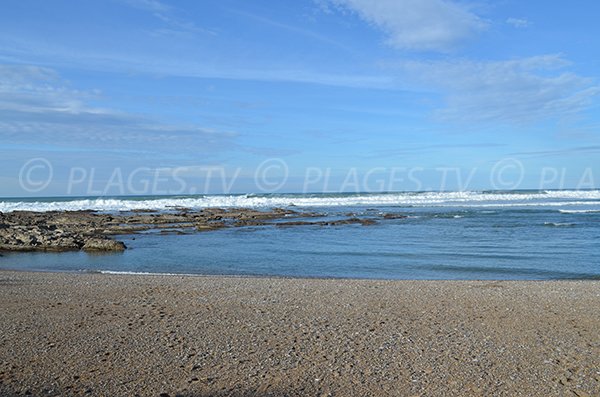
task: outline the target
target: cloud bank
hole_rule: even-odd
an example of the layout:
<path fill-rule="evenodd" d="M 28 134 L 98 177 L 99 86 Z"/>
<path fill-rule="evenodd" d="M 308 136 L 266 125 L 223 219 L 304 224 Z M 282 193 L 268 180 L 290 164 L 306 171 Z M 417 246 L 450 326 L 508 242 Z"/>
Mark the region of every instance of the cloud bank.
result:
<path fill-rule="evenodd" d="M 235 133 L 218 131 L 191 125 L 176 125 L 160 122 L 147 116 L 94 107 L 88 104 L 89 100 L 98 96 L 98 92 L 84 92 L 73 89 L 51 69 L 34 66 L 10 65 L 0 65 L 0 138 L 4 141 L 13 144 L 44 144 L 71 147 L 99 149 L 131 149 L 177 153 L 183 150 L 200 154 L 208 154 L 235 148 Z"/>
<path fill-rule="evenodd" d="M 436 116 L 443 120 L 457 121 L 504 122 L 517 124 L 570 116 L 585 110 L 592 104 L 592 100 L 600 93 L 600 88 L 594 80 L 564 70 L 570 64 L 559 55 L 546 55 L 505 61 L 475 61 L 467 60 L 445 61 L 405 61 L 396 65 L 403 74 L 419 81 L 424 85 L 440 91 L 444 97 L 445 103 L 444 107 L 436 112 Z"/>

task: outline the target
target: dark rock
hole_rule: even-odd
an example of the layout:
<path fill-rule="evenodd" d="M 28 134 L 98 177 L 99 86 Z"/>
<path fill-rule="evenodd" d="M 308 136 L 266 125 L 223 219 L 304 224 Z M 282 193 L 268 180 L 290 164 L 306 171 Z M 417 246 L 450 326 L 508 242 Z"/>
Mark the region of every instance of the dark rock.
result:
<path fill-rule="evenodd" d="M 85 251 L 124 251 L 126 248 L 125 244 L 122 242 L 106 238 L 93 237 L 86 240 L 82 248 Z"/>
<path fill-rule="evenodd" d="M 345 219 L 336 220 L 328 221 L 292 221 L 272 223 L 274 225 L 279 227 L 298 226 L 314 225 L 319 226 L 335 226 L 353 224 L 371 225 L 376 224 L 375 220 L 367 218 L 366 219 L 354 218 L 349 218 Z"/>
<path fill-rule="evenodd" d="M 366 218 L 367 219 L 362 219 L 360 220 L 360 224 L 364 226 L 368 226 L 377 224 L 377 223 L 374 219 Z"/>
<path fill-rule="evenodd" d="M 402 219 L 407 218 L 407 216 L 402 214 L 388 213 L 387 213 L 383 215 L 384 220 L 385 219 Z"/>
<path fill-rule="evenodd" d="M 280 226 L 294 226 L 307 225 L 330 226 L 355 223 L 372 224 L 373 220 L 353 218 L 331 221 L 317 220 L 313 221 L 299 220 L 290 220 L 290 218 L 316 218 L 324 215 L 316 213 L 301 213 L 287 208 L 277 208 L 270 210 L 262 210 L 243 208 L 208 208 L 197 211 L 191 211 L 187 208 L 179 208 L 180 212 L 159 212 L 151 210 L 127 211 L 116 214 L 104 214 L 91 211 L 52 211 L 46 212 L 16 211 L 8 213 L 0 213 L 0 251 L 63 251 L 72 250 L 99 251 L 122 251 L 126 248 L 124 243 L 112 239 L 107 236 L 130 234 L 150 230 L 154 230 L 182 234 L 182 230 L 211 231 L 231 226 L 238 227 L 275 225 Z M 284 217 L 286 221 L 279 223 Z"/>
<path fill-rule="evenodd" d="M 201 231 L 208 231 L 215 230 L 226 227 L 227 225 L 223 222 L 210 222 L 206 223 L 200 223 L 196 225 L 196 230 Z"/>

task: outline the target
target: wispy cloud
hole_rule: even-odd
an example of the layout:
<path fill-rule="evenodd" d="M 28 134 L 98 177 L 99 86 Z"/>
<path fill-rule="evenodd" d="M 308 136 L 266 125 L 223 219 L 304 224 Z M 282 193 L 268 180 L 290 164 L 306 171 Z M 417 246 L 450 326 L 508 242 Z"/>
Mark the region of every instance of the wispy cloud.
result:
<path fill-rule="evenodd" d="M 567 156 L 579 155 L 592 154 L 596 154 L 600 153 L 600 145 L 589 145 L 587 146 L 583 146 L 560 149 L 545 150 L 535 151 L 528 151 L 512 153 L 511 155 L 519 156 L 532 157 L 544 157 Z"/>
<path fill-rule="evenodd" d="M 463 3 L 441 0 L 321 0 L 320 4 L 330 4 L 342 10 L 348 10 L 355 13 L 362 19 L 384 32 L 386 36 L 386 43 L 393 47 L 406 50 L 449 51 L 488 27 L 488 23 L 474 13 Z"/>
<path fill-rule="evenodd" d="M 356 53 L 356 51 L 348 46 L 336 41 L 325 35 L 317 33 L 316 31 L 284 23 L 262 16 L 239 10 L 231 10 L 229 11 L 262 24 L 268 25 L 273 27 L 291 32 L 295 34 L 303 36 L 315 41 L 323 43 L 343 50 L 352 53 Z"/>
<path fill-rule="evenodd" d="M 377 158 L 392 157 L 400 157 L 412 155 L 421 155 L 426 153 L 441 152 L 446 152 L 449 150 L 473 149 L 496 148 L 506 146 L 506 144 L 492 143 L 479 143 L 463 144 L 457 143 L 459 144 L 437 144 L 413 146 L 404 146 L 401 148 L 392 148 L 378 151 L 369 157 Z"/>
<path fill-rule="evenodd" d="M 0 37 L 0 61 L 14 63 L 27 63 L 47 66 L 53 68 L 65 67 L 104 72 L 127 73 L 138 73 L 148 75 L 158 75 L 182 77 L 256 81 L 302 83 L 341 87 L 387 89 L 394 88 L 395 80 L 391 75 L 383 75 L 379 72 L 367 73 L 357 73 L 338 71 L 322 71 L 318 66 L 263 64 L 254 63 L 250 59 L 245 66 L 230 60 L 220 61 L 216 59 L 196 59 L 192 56 L 176 58 L 164 55 L 150 55 L 133 51 L 129 53 L 105 52 L 89 49 L 74 50 L 56 43 L 43 45 L 16 37 Z"/>
<path fill-rule="evenodd" d="M 440 90 L 445 98 L 445 107 L 436 111 L 436 116 L 443 120 L 462 121 L 496 121 L 520 124 L 545 119 L 560 118 L 576 114 L 588 108 L 594 99 L 600 92 L 600 87 L 596 81 L 564 70 L 570 64 L 559 55 L 546 55 L 505 61 L 471 61 L 467 60 L 447 61 L 405 61 L 395 65 L 405 74 L 419 80 L 423 84 Z"/>
<path fill-rule="evenodd" d="M 157 34 L 170 34 L 193 33 L 197 33 L 215 35 L 215 31 L 201 27 L 186 19 L 176 16 L 176 8 L 157 0 L 119 0 L 126 5 L 150 13 L 155 17 L 165 23 L 166 27 L 161 29 L 157 29 L 152 33 Z"/>
<path fill-rule="evenodd" d="M 234 141 L 236 133 L 218 131 L 193 125 L 177 125 L 162 123 L 146 116 L 95 107 L 88 104 L 88 99 L 98 95 L 94 92 L 84 92 L 72 89 L 51 69 L 32 66 L 8 65 L 0 65 L 0 136 L 4 141 L 16 144 L 47 144 L 71 147 L 106 149 L 123 149 L 132 148 L 171 153 L 177 153 L 182 150 L 189 152 L 208 154 L 237 148 Z"/>
<path fill-rule="evenodd" d="M 506 19 L 506 23 L 516 28 L 526 28 L 530 26 L 531 24 L 527 19 L 523 18 L 517 18 L 511 17 Z"/>

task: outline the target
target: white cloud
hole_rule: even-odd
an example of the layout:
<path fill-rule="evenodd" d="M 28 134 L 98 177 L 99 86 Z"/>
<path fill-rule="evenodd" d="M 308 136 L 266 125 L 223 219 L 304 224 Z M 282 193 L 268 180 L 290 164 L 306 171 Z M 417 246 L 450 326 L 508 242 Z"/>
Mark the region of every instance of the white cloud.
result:
<path fill-rule="evenodd" d="M 530 26 L 531 24 L 527 19 L 523 18 L 517 18 L 511 17 L 506 20 L 506 23 L 515 27 L 516 28 L 525 28 Z"/>
<path fill-rule="evenodd" d="M 46 81 L 55 80 L 59 77 L 53 70 L 46 68 L 35 66 L 22 65 L 17 66 L 11 65 L 0 65 L 0 89 L 7 89 L 11 87 L 24 86 L 32 81 Z"/>
<path fill-rule="evenodd" d="M 2 141 L 14 144 L 59 145 L 59 146 L 101 149 L 128 149 L 132 148 L 151 151 L 176 153 L 183 150 L 206 154 L 236 148 L 234 141 L 236 134 L 208 129 L 193 125 L 177 125 L 162 123 L 145 116 L 90 106 L 87 101 L 93 97 L 97 97 L 97 93 L 74 90 L 51 69 L 33 66 L 9 65 L 0 65 L 0 137 Z"/>
<path fill-rule="evenodd" d="M 387 36 L 386 43 L 391 46 L 399 49 L 418 50 L 429 50 L 445 52 L 452 49 L 486 28 L 488 23 L 475 14 L 464 4 L 443 0 L 325 0 L 330 3 L 343 9 L 349 10 L 359 15 L 362 19 L 384 31 Z"/>
<path fill-rule="evenodd" d="M 51 69 L 42 67 L 23 65 L 0 65 L 0 110 L 22 112 L 41 113 L 51 110 L 57 112 L 67 112 L 76 113 L 80 111 L 83 106 L 83 100 L 96 94 L 91 92 L 86 93 L 70 88 L 66 82 L 61 80 L 57 73 Z"/>
<path fill-rule="evenodd" d="M 441 91 L 445 97 L 445 107 L 437 111 L 436 115 L 443 120 L 466 121 L 497 121 L 513 123 L 524 123 L 552 118 L 560 118 L 579 113 L 590 106 L 594 97 L 600 93 L 600 86 L 592 80 L 564 70 L 570 64 L 559 55 L 548 55 L 505 61 L 435 61 L 431 62 L 417 61 L 401 62 L 400 68 L 408 77 L 417 78 L 421 83 Z"/>

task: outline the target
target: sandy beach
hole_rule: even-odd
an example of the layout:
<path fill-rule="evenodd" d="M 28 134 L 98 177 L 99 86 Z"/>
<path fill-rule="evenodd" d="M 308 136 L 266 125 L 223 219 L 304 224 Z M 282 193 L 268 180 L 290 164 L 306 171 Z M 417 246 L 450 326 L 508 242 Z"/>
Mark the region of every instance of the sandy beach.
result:
<path fill-rule="evenodd" d="M 391 281 L 165 276 L 8 272 L 2 270 L 0 277 L 0 386 L 1 395 L 31 395 L 250 396 L 309 395 L 320 396 L 449 395 L 598 396 L 600 390 L 600 282 L 592 281 Z"/>

